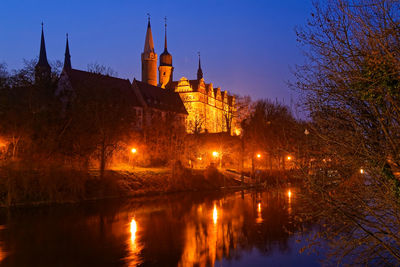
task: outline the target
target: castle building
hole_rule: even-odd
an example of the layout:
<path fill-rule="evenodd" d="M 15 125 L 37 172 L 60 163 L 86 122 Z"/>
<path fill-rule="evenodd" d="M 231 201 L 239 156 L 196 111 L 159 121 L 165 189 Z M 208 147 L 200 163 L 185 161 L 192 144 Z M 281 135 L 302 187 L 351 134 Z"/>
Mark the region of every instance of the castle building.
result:
<path fill-rule="evenodd" d="M 167 28 L 165 23 L 164 50 L 160 57 L 160 61 L 158 70 L 159 80 L 158 86 L 168 91 L 178 93 L 183 102 L 188 114 L 185 124 L 187 133 L 197 133 L 206 132 L 210 133 L 227 132 L 231 134 L 237 132 L 237 126 L 235 120 L 236 105 L 235 105 L 235 96 L 229 95 L 227 91 L 221 91 L 221 87 L 214 88 L 212 83 L 206 83 L 204 79 L 199 54 L 199 63 L 196 80 L 190 80 L 184 77 L 177 81 L 173 81 L 173 72 L 172 55 L 168 52 L 167 45 Z M 157 61 L 157 55 L 154 50 L 154 44 L 149 20 L 146 35 L 144 49 L 142 56 L 142 82 L 155 85 L 155 77 L 157 69 L 156 63 Z"/>
<path fill-rule="evenodd" d="M 141 81 L 134 79 L 132 83 L 126 80 L 100 74 L 95 74 L 85 71 L 73 69 L 71 65 L 71 58 L 69 47 L 68 34 L 66 40 L 64 65 L 59 82 L 58 94 L 72 96 L 74 90 L 79 90 L 88 87 L 108 88 L 117 92 L 133 91 L 136 100 L 132 100 L 135 105 L 136 113 L 138 121 L 137 128 L 142 129 L 156 120 L 155 118 L 175 117 L 177 122 L 184 125 L 187 133 L 218 133 L 225 132 L 232 135 L 238 133 L 235 117 L 236 110 L 235 97 L 219 87 L 214 88 L 213 84 L 205 82 L 199 54 L 197 79 L 190 80 L 184 77 L 176 81 L 173 80 L 173 72 L 172 55 L 168 52 L 167 43 L 167 27 L 165 23 L 164 50 L 159 59 L 159 65 L 157 69 L 158 56 L 155 51 L 151 26 L 149 18 L 145 38 L 144 49 L 141 55 L 141 62 L 142 66 Z M 41 43 L 39 61 L 36 67 L 38 79 L 49 74 L 51 69 L 47 61 L 44 39 L 43 28 L 42 29 Z"/>
<path fill-rule="evenodd" d="M 58 83 L 57 94 L 65 104 L 66 107 L 71 100 L 79 92 L 83 92 L 87 91 L 94 92 L 98 91 L 116 93 L 127 97 L 135 110 L 134 114 L 136 123 L 133 127 L 133 130 L 142 130 L 148 127 L 156 126 L 155 123 L 161 120 L 172 119 L 174 125 L 178 127 L 185 125 L 186 118 L 188 114 L 182 101 L 178 94 L 172 91 L 163 89 L 157 85 L 157 71 L 155 68 L 157 65 L 157 55 L 155 54 L 150 24 L 149 21 L 144 50 L 142 54 L 142 81 L 138 81 L 134 78 L 132 83 L 127 79 L 123 79 L 97 73 L 73 69 L 71 63 L 71 57 L 69 49 L 68 35 L 67 34 L 64 62 L 64 66 Z M 44 36 L 42 30 L 42 41 L 40 51 L 40 59 L 44 55 L 42 60 L 37 64 L 42 67 L 45 57 Z"/>

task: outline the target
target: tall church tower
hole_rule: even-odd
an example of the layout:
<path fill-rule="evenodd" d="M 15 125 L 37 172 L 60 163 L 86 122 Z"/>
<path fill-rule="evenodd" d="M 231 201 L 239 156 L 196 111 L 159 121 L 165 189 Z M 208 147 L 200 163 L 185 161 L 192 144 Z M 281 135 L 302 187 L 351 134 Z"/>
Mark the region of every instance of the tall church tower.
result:
<path fill-rule="evenodd" d="M 145 41 L 144 50 L 142 54 L 141 53 L 142 67 L 142 82 L 145 82 L 152 85 L 157 86 L 157 55 L 154 50 L 154 46 L 150 22 L 150 16 L 148 19 L 148 24 Z"/>
<path fill-rule="evenodd" d="M 166 88 L 169 82 L 173 81 L 173 69 L 174 69 L 172 65 L 172 55 L 168 52 L 167 47 L 167 30 L 166 17 L 165 20 L 165 41 L 164 50 L 163 52 L 160 56 L 159 77 L 159 83 L 162 88 Z"/>
<path fill-rule="evenodd" d="M 68 70 L 72 69 L 71 62 L 71 58 L 69 50 L 68 33 L 66 35 L 66 46 L 65 53 L 64 64 L 63 68 L 64 70 Z"/>
<path fill-rule="evenodd" d="M 48 62 L 46 52 L 44 35 L 43 26 L 43 22 L 42 24 L 41 41 L 39 58 L 38 62 L 35 67 L 35 81 L 36 83 L 41 82 L 45 82 L 50 81 L 51 77 L 51 68 Z"/>

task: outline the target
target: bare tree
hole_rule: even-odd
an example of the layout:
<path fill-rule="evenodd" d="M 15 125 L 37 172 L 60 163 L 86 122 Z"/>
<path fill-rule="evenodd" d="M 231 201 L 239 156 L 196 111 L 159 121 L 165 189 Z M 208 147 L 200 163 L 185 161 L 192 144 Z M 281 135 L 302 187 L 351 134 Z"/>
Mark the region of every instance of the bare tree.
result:
<path fill-rule="evenodd" d="M 204 126 L 205 121 L 203 117 L 197 114 L 196 114 L 194 119 L 189 122 L 189 127 L 190 131 L 194 134 L 199 134 L 204 131 L 205 125 Z"/>
<path fill-rule="evenodd" d="M 118 77 L 118 73 L 111 68 L 112 67 L 107 67 L 96 62 L 95 63 L 91 63 L 87 65 L 87 69 L 88 71 L 93 73 L 105 75 L 114 77 Z"/>
<path fill-rule="evenodd" d="M 232 134 L 232 126 L 235 114 L 234 113 L 234 107 L 232 106 L 228 106 L 226 110 L 223 111 L 223 116 L 225 129 L 224 129 L 227 133 Z"/>
<path fill-rule="evenodd" d="M 295 86 L 304 92 L 304 104 L 311 114 L 312 124 L 312 132 L 318 137 L 319 157 L 315 154 L 314 163 L 317 167 L 308 181 L 314 196 L 312 200 L 322 220 L 332 223 L 325 233 L 325 237 L 329 238 L 337 249 L 333 254 L 338 261 L 347 257 L 355 263 L 395 265 L 400 263 L 400 240 L 398 236 L 400 229 L 400 181 L 396 173 L 400 166 L 400 96 L 399 92 L 400 76 L 400 10 L 398 1 L 386 0 L 348 1 L 340 0 L 315 4 L 314 11 L 307 25 L 297 31 L 298 40 L 303 44 L 308 60 L 307 64 L 297 67 L 297 82 Z"/>

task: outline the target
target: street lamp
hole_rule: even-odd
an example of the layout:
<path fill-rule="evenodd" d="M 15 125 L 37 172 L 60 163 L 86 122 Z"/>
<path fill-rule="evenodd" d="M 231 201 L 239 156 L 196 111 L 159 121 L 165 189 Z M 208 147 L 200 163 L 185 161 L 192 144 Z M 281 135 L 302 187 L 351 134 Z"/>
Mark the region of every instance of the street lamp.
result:
<path fill-rule="evenodd" d="M 131 156 L 129 158 L 129 163 L 132 159 L 132 169 L 134 166 L 134 156 L 136 155 L 137 151 L 137 149 L 135 148 L 131 148 L 130 153 L 131 151 Z"/>
<path fill-rule="evenodd" d="M 293 159 L 292 158 L 289 154 L 289 156 L 287 156 L 287 160 L 289 161 Z"/>
<path fill-rule="evenodd" d="M 256 154 L 257 158 L 261 158 L 261 154 L 257 154 L 257 156 Z"/>
<path fill-rule="evenodd" d="M 213 150 L 212 155 L 218 162 L 219 168 L 223 167 L 222 166 L 222 162 L 221 157 L 219 152 L 215 151 L 214 152 Z"/>

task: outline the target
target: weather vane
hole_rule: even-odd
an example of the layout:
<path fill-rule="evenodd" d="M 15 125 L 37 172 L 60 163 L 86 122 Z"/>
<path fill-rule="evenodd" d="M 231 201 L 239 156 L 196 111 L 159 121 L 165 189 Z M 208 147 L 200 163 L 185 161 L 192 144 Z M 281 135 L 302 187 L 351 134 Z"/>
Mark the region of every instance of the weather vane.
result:
<path fill-rule="evenodd" d="M 150 13 L 147 13 L 148 19 L 149 23 L 150 21 Z"/>
<path fill-rule="evenodd" d="M 165 28 L 167 25 L 167 17 L 165 15 L 164 19 L 165 23 Z"/>

